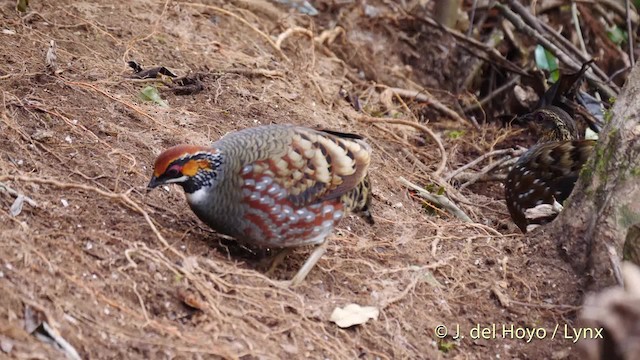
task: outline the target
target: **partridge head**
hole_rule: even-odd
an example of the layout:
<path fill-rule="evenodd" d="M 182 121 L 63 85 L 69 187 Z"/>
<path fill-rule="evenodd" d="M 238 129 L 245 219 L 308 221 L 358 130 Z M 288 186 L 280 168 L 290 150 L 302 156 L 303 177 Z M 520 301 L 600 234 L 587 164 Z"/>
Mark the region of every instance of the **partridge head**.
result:
<path fill-rule="evenodd" d="M 347 212 L 360 213 L 368 222 L 373 222 L 370 212 L 371 192 L 368 170 L 372 148 L 359 135 L 288 125 L 269 125 L 234 132 L 208 146 L 180 145 L 165 150 L 155 161 L 153 176 L 148 187 L 153 188 L 163 184 L 176 183 L 184 189 L 188 204 L 198 218 L 215 230 L 255 246 L 273 248 L 286 248 L 307 245 L 321 245 Z M 324 251 L 323 245 L 317 249 L 293 280 L 294 285 L 302 281 Z"/>
<path fill-rule="evenodd" d="M 552 106 L 548 106 L 539 109 L 525 116 L 531 126 L 538 135 L 538 143 L 523 154 L 508 174 L 505 186 L 505 195 L 508 208 L 512 218 L 521 231 L 526 233 L 528 225 L 534 223 L 525 216 L 526 210 L 544 204 L 561 203 L 569 197 L 578 178 L 580 171 L 590 155 L 595 144 L 593 140 L 579 140 L 574 120 L 562 109 Z M 547 218 L 537 222 L 545 222 L 553 219 Z"/>

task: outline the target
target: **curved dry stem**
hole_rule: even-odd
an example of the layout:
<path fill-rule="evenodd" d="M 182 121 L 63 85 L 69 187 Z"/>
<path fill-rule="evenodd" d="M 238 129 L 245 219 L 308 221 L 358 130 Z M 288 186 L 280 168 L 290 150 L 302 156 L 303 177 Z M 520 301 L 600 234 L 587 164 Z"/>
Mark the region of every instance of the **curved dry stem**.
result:
<path fill-rule="evenodd" d="M 439 149 L 441 156 L 440 164 L 438 166 L 436 170 L 432 175 L 435 177 L 439 176 L 445 168 L 447 163 L 447 153 L 439 137 L 430 129 L 424 125 L 416 122 L 404 119 L 378 118 L 367 116 L 362 116 L 357 119 L 360 121 L 374 123 L 385 122 L 385 123 L 401 125 L 410 126 L 425 133 L 434 140 Z"/>

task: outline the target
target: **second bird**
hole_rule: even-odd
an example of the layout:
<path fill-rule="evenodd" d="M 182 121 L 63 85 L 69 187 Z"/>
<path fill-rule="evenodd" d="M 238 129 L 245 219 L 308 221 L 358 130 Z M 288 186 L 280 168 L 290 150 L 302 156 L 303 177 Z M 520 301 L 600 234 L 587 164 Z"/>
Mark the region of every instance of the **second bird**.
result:
<path fill-rule="evenodd" d="M 538 142 L 524 154 L 520 158 L 509 173 L 505 185 L 505 195 L 509 211 L 513 220 L 523 233 L 527 233 L 527 227 L 531 222 L 525 215 L 526 210 L 544 204 L 553 204 L 555 200 L 560 204 L 569 197 L 579 176 L 580 171 L 590 155 L 595 144 L 594 140 L 578 140 L 578 132 L 574 120 L 563 110 L 554 106 L 545 106 L 525 116 L 527 120 L 539 137 Z"/>

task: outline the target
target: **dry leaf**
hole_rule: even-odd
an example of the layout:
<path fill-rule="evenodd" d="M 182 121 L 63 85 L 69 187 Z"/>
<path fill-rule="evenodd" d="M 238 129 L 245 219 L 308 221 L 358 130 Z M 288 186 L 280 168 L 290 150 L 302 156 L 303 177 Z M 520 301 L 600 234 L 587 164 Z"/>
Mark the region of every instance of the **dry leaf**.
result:
<path fill-rule="evenodd" d="M 23 195 L 18 195 L 17 197 L 11 206 L 9 211 L 11 216 L 15 217 L 19 215 L 22 211 L 25 198 L 25 196 Z"/>
<path fill-rule="evenodd" d="M 369 319 L 377 319 L 379 312 L 378 308 L 367 306 L 363 307 L 357 304 L 349 304 L 342 308 L 335 308 L 331 315 L 330 320 L 342 328 L 346 328 L 355 325 L 365 324 Z"/>

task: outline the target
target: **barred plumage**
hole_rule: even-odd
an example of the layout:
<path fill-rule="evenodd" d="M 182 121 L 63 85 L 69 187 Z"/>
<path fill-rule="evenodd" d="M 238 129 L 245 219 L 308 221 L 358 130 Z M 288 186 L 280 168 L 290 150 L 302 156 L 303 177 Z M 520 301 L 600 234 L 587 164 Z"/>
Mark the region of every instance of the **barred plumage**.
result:
<path fill-rule="evenodd" d="M 579 140 L 574 120 L 564 110 L 551 106 L 547 106 L 537 110 L 526 116 L 539 136 L 539 142 L 522 155 L 508 174 L 505 184 L 505 195 L 508 209 L 513 220 L 523 233 L 527 233 L 527 226 L 532 223 L 525 215 L 526 210 L 542 204 L 552 204 L 556 201 L 561 203 L 569 197 L 578 178 L 580 171 L 590 155 L 595 144 L 594 140 Z M 547 219 L 538 220 L 538 223 L 551 220 Z"/>
<path fill-rule="evenodd" d="M 208 147 L 181 145 L 168 149 L 157 158 L 150 188 L 166 183 L 178 183 L 184 188 L 190 207 L 201 220 L 217 231 L 257 246 L 279 248 L 322 244 L 345 213 L 351 211 L 362 214 L 369 223 L 373 222 L 369 209 L 371 198 L 371 187 L 368 175 L 371 152 L 370 146 L 359 135 L 317 130 L 294 125 L 271 125 L 247 129 L 229 134 Z M 299 283 L 306 274 L 300 274 L 295 277 Z"/>

